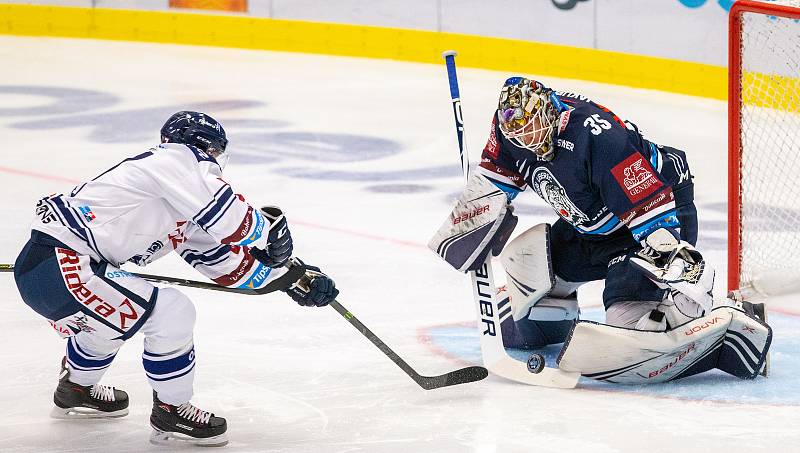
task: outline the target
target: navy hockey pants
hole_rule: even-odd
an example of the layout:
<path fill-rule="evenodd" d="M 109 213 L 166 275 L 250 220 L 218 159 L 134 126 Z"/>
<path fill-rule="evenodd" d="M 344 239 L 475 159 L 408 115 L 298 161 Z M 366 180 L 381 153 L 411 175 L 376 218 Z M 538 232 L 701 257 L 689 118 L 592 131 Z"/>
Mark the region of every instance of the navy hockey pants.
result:
<path fill-rule="evenodd" d="M 628 255 L 641 249 L 640 244 L 634 240 L 629 230 L 624 228 L 607 237 L 591 238 L 580 234 L 566 221 L 559 219 L 551 227 L 551 250 L 553 267 L 556 275 L 568 282 L 585 282 L 605 279 L 605 289 L 603 295 L 603 302 L 606 309 L 613 304 L 620 301 L 661 301 L 666 290 L 657 287 L 653 282 L 631 266 L 628 259 Z M 692 245 L 696 244 L 698 229 L 697 214 L 693 201 L 693 183 L 688 183 L 674 190 L 681 237 Z"/>

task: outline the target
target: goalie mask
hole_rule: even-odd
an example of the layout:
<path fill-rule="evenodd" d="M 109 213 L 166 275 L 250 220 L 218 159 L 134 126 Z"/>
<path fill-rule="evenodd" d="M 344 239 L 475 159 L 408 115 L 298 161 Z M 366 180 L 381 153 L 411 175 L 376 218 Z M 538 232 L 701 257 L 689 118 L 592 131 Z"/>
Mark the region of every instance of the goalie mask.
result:
<path fill-rule="evenodd" d="M 213 157 L 223 170 L 230 156 L 226 149 L 228 142 L 225 131 L 219 122 L 204 113 L 189 111 L 181 111 L 174 114 L 166 121 L 161 130 L 161 143 L 178 143 L 196 147 Z"/>
<path fill-rule="evenodd" d="M 554 149 L 552 145 L 553 135 L 558 116 L 558 110 L 554 104 L 560 104 L 553 91 L 536 81 L 520 77 L 511 77 L 505 81 L 500 94 L 497 113 L 498 123 L 503 136 L 517 146 L 527 149 L 535 153 L 539 159 L 547 161 L 552 160 Z"/>

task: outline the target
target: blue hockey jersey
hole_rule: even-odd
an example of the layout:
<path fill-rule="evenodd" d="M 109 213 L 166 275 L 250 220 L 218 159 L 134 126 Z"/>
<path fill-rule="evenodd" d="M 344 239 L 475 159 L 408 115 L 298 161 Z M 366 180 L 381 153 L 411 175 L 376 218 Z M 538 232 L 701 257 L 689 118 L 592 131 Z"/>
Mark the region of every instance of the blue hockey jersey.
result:
<path fill-rule="evenodd" d="M 510 200 L 529 186 L 581 234 L 590 238 L 605 236 L 628 227 L 635 240 L 641 240 L 660 227 L 679 229 L 680 225 L 676 212 L 674 189 L 681 185 L 691 184 L 691 177 L 683 155 L 673 155 L 675 150 L 658 146 L 644 139 L 635 125 L 621 119 L 608 109 L 578 94 L 563 92 L 555 92 L 560 117 L 552 138 L 556 153 L 552 161 L 543 161 L 530 151 L 515 145 L 503 137 L 495 116 L 478 171 L 485 175 L 508 194 Z"/>

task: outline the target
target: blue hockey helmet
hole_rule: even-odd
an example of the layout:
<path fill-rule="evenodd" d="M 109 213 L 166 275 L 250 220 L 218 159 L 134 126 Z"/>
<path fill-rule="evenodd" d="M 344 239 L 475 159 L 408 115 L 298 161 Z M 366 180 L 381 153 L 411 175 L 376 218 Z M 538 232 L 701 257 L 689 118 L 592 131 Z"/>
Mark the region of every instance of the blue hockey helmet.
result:
<path fill-rule="evenodd" d="M 220 123 L 208 115 L 203 113 L 191 111 L 181 111 L 174 114 L 165 122 L 160 131 L 162 143 L 178 143 L 196 147 L 212 156 L 223 169 L 229 158 L 229 154 L 226 150 L 228 142 L 225 132 Z"/>
<path fill-rule="evenodd" d="M 525 148 L 535 153 L 541 160 L 551 160 L 554 156 L 552 142 L 559 113 L 556 104 L 560 104 L 553 91 L 537 81 L 521 77 L 511 77 L 506 80 L 501 90 L 497 113 L 498 124 L 504 137 L 519 147 Z"/>

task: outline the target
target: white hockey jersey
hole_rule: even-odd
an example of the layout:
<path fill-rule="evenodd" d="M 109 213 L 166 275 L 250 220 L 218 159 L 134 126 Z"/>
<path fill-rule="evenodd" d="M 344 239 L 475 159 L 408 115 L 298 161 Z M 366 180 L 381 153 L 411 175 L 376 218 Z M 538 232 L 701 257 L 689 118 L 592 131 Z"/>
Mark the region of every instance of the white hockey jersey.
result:
<path fill-rule="evenodd" d="M 142 154 L 126 159 L 90 181 L 79 184 L 68 194 L 51 195 L 39 201 L 32 228 L 50 235 L 76 251 L 118 266 L 128 261 L 143 266 L 174 250 L 188 263 L 217 283 L 226 286 L 258 288 L 286 272 L 284 268 L 272 269 L 255 260 L 248 252 L 249 247 L 266 248 L 269 222 L 259 211 L 251 206 L 221 178 L 221 169 L 213 158 L 197 148 L 165 143 Z"/>

